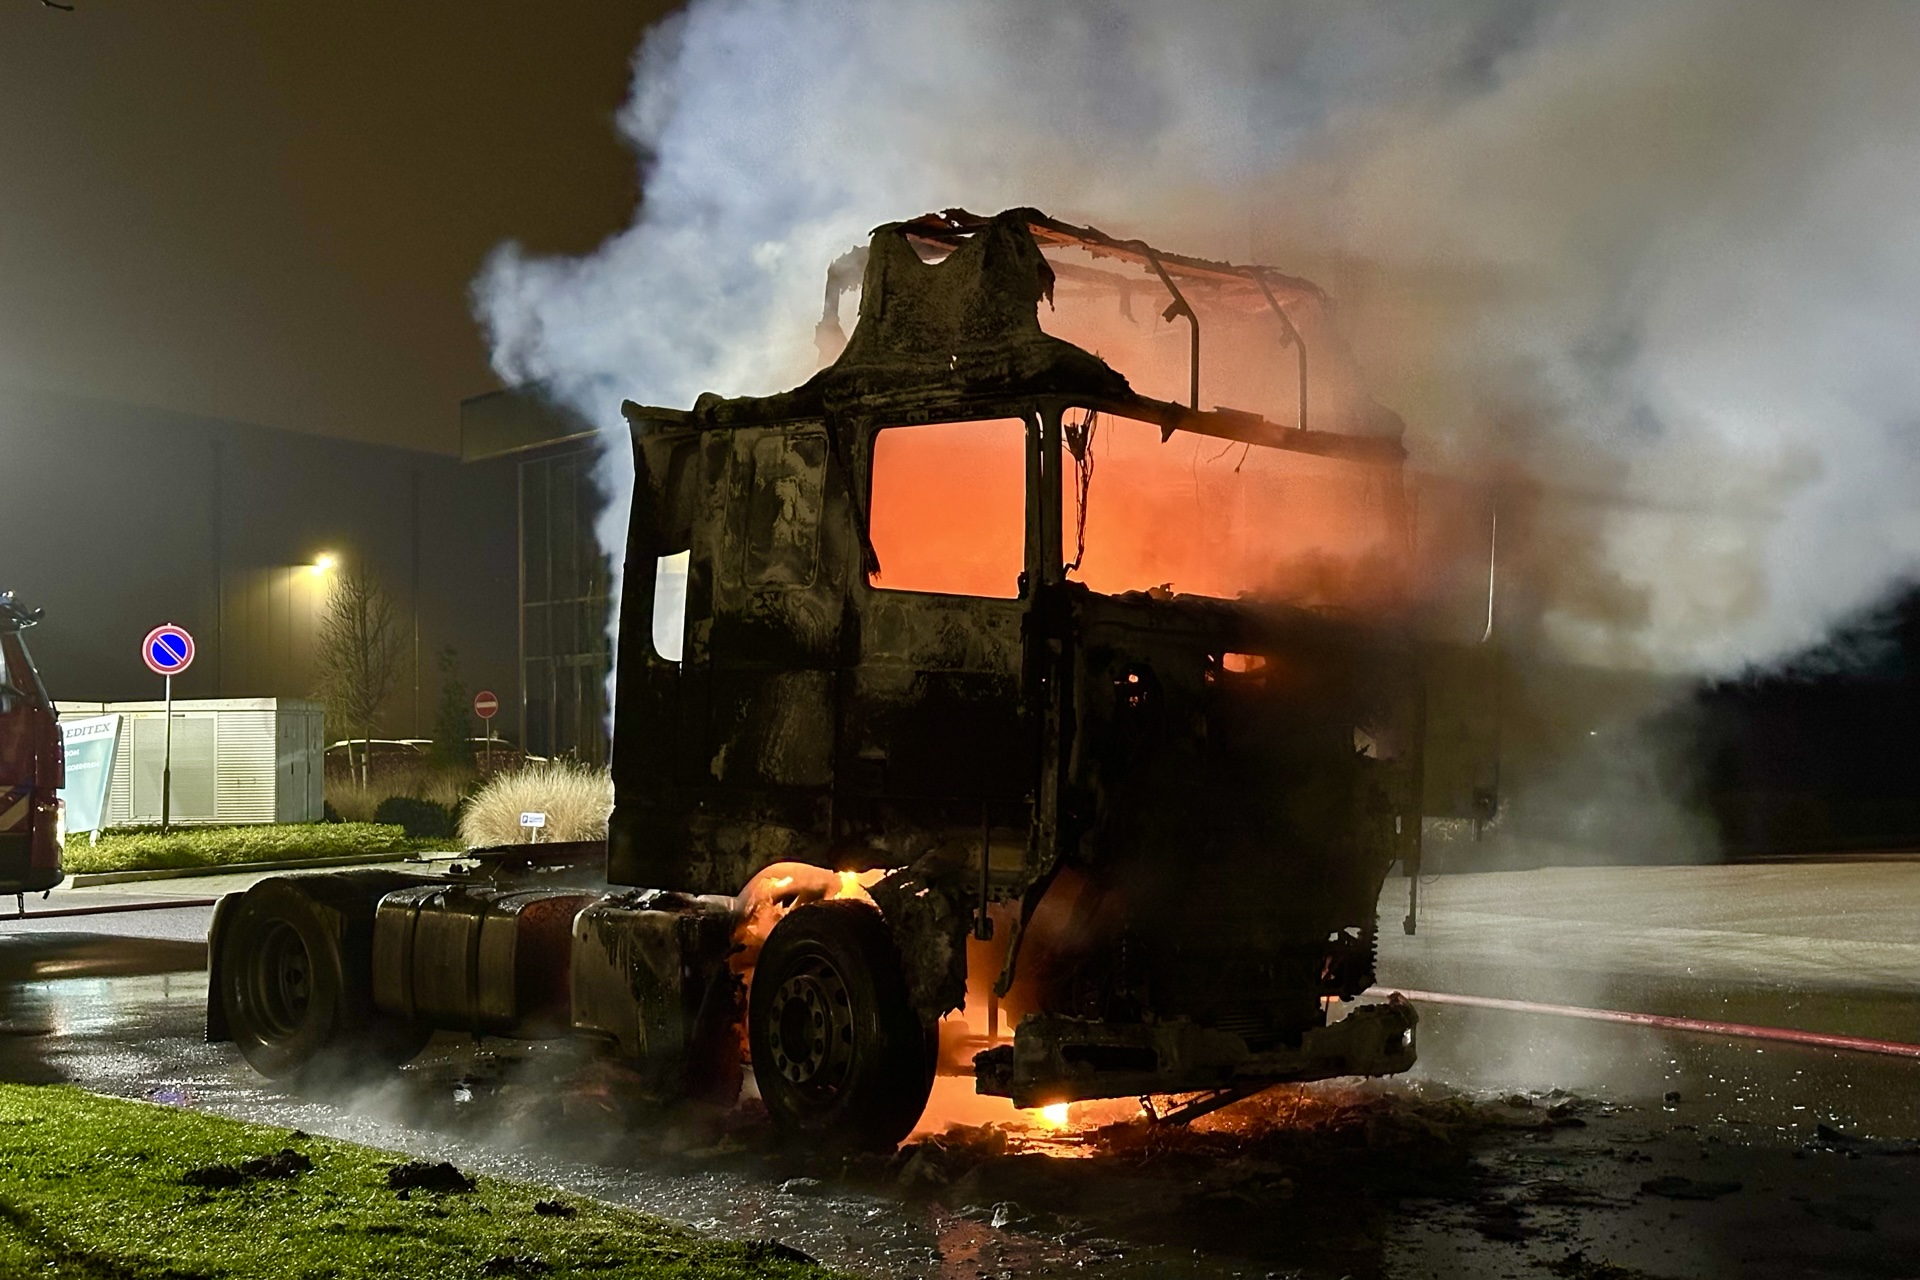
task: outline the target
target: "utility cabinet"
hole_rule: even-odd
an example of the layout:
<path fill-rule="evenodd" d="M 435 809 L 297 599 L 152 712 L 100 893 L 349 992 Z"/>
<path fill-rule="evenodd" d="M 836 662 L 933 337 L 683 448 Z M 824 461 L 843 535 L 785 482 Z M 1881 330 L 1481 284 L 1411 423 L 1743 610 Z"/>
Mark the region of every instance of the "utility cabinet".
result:
<path fill-rule="evenodd" d="M 315 822 L 323 819 L 324 716 L 319 702 L 295 699 L 176 699 L 172 706 L 171 822 L 184 825 Z M 160 701 L 100 703 L 59 702 L 61 715 L 120 715 L 121 727 L 105 818 L 108 827 L 159 823 L 167 725 L 165 707 Z"/>

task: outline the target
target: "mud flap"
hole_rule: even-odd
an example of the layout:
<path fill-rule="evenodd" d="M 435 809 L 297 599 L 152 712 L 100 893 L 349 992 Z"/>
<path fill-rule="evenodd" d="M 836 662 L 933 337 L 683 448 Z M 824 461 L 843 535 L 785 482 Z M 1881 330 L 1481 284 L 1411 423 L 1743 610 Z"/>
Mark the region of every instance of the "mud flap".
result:
<path fill-rule="evenodd" d="M 232 1039 L 226 1015 L 220 996 L 223 962 L 221 956 L 225 931 L 245 894 L 241 891 L 223 895 L 216 903 L 209 929 L 207 942 L 208 972 L 205 1040 L 209 1043 L 226 1042 Z"/>
<path fill-rule="evenodd" d="M 909 1000 L 925 1024 L 932 1026 L 948 1012 L 961 1007 L 966 997 L 967 962 L 966 943 L 971 931 L 971 912 L 940 878 L 917 866 L 890 874 L 867 891 L 880 911 L 899 953 Z"/>

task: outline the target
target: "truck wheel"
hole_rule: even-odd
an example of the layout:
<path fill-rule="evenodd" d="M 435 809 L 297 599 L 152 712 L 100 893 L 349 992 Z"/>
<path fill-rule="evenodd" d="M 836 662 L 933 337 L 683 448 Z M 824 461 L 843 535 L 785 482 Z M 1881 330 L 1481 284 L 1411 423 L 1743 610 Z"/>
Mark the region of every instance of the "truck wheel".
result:
<path fill-rule="evenodd" d="M 928 1102 L 937 1056 L 930 1037 L 907 997 L 898 951 L 880 913 L 867 902 L 840 900 L 812 903 L 793 910 L 771 932 L 754 969 L 749 1006 L 749 1042 L 756 1083 L 774 1122 L 786 1135 L 842 1148 L 890 1149 L 910 1133 Z"/>
<path fill-rule="evenodd" d="M 286 881 L 267 880 L 245 893 L 220 940 L 219 995 L 232 1039 L 252 1068 L 270 1078 L 294 1078 L 319 1063 L 344 1072 L 400 1065 L 417 1054 L 432 1033 L 379 1013 L 373 1006 L 368 968 L 371 948 L 366 932 Z"/>

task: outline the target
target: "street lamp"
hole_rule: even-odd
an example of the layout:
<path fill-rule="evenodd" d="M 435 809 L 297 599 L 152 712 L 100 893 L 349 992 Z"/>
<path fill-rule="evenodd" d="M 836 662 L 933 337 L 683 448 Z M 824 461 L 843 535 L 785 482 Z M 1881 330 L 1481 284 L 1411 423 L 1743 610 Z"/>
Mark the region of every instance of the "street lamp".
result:
<path fill-rule="evenodd" d="M 323 552 L 316 557 L 310 568 L 315 575 L 323 575 L 335 569 L 338 564 L 338 559 L 333 553 Z"/>

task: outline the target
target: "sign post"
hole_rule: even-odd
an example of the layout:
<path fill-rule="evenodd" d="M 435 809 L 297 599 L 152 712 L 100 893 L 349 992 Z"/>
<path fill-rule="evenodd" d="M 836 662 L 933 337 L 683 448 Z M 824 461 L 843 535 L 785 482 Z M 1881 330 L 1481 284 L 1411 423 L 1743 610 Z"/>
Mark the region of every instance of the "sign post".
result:
<path fill-rule="evenodd" d="M 486 728 L 485 771 L 490 777 L 491 773 L 491 748 L 494 737 L 492 721 L 499 709 L 499 700 L 491 690 L 482 690 L 476 694 L 473 703 L 473 711 L 483 722 Z"/>
<path fill-rule="evenodd" d="M 142 644 L 142 657 L 149 669 L 164 678 L 164 724 L 161 823 L 161 834 L 167 834 L 170 825 L 171 777 L 171 680 L 174 675 L 185 671 L 193 662 L 195 647 L 191 635 L 182 628 L 173 624 L 163 624 L 149 632 Z"/>

